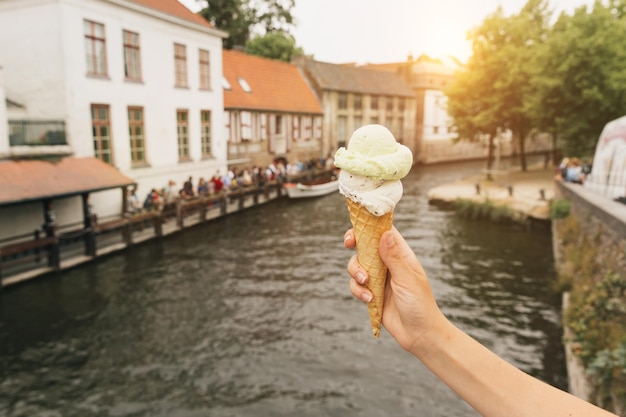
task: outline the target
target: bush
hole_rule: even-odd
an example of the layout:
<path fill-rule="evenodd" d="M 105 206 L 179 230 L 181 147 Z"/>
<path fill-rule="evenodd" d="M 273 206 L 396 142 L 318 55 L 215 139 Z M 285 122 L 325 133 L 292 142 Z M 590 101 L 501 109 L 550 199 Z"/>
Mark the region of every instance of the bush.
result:
<path fill-rule="evenodd" d="M 565 218 L 569 215 L 570 211 L 570 207 L 571 205 L 569 201 L 560 199 L 552 200 L 550 204 L 550 215 L 551 219 L 561 219 Z"/>
<path fill-rule="evenodd" d="M 564 316 L 564 325 L 572 330 L 574 351 L 581 360 L 595 386 L 596 403 L 604 408 L 609 405 L 626 404 L 626 277 L 617 262 L 607 262 L 603 255 L 614 259 L 616 254 L 602 254 L 599 249 L 598 236 L 589 235 L 583 231 L 579 220 L 573 215 L 557 223 L 563 251 L 562 265 L 559 269 L 558 285 L 567 288 L 570 292 L 570 304 Z"/>
<path fill-rule="evenodd" d="M 491 200 L 487 199 L 480 201 L 481 202 L 468 199 L 457 198 L 453 205 L 456 212 L 460 217 L 467 218 L 474 220 L 489 220 L 498 223 L 509 222 L 515 219 L 515 212 L 507 206 L 494 204 Z"/>

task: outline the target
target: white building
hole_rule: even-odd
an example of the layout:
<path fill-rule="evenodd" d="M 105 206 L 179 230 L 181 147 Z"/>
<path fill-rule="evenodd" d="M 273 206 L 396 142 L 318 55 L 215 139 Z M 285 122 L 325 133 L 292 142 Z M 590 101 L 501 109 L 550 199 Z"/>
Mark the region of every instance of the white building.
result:
<path fill-rule="evenodd" d="M 222 68 L 222 39 L 226 35 L 175 0 L 0 0 L 0 85 L 4 85 L 0 118 L 5 116 L 0 129 L 0 162 L 53 155 L 74 158 L 100 158 L 137 183 L 139 197 L 145 196 L 151 188 L 161 189 L 171 178 L 180 186 L 189 177 L 210 176 L 218 170 L 225 171 L 227 164 L 227 148 L 223 117 Z M 90 194 L 90 201 L 101 217 L 121 213 L 122 191 L 113 189 Z M 3 224 L 3 220 L 15 213 L 36 213 L 36 223 L 41 224 L 40 201 L 34 211 L 8 203 L 4 208 L 0 189 L 0 238 L 16 231 L 14 226 Z M 75 206 L 80 198 L 64 195 L 55 202 L 55 207 Z M 12 114 L 26 113 L 26 120 L 12 120 Z M 7 103 L 15 105 L 17 112 L 8 108 Z"/>

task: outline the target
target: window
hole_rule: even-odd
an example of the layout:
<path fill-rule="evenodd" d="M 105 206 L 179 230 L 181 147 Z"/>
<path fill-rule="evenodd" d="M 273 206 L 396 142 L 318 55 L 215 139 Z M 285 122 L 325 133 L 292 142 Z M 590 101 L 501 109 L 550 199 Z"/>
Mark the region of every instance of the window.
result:
<path fill-rule="evenodd" d="M 106 44 L 104 26 L 105 25 L 86 20 L 84 22 L 84 29 L 86 53 L 87 75 L 107 76 Z"/>
<path fill-rule="evenodd" d="M 322 137 L 322 121 L 323 123 L 322 117 L 315 117 L 314 120 L 314 138 L 317 139 L 321 139 Z"/>
<path fill-rule="evenodd" d="M 123 35 L 124 61 L 124 73 L 127 80 L 141 81 L 140 49 L 139 42 L 139 34 L 124 30 Z"/>
<path fill-rule="evenodd" d="M 231 125 L 230 116 L 231 116 L 229 111 L 224 111 L 224 122 L 226 137 L 226 141 L 229 142 L 231 141 L 231 135 L 232 137 L 231 130 Z"/>
<path fill-rule="evenodd" d="M 92 134 L 95 156 L 107 163 L 113 164 L 113 158 L 111 146 L 109 107 L 108 105 L 98 105 L 92 104 L 91 107 L 92 129 Z"/>
<path fill-rule="evenodd" d="M 282 124 L 283 118 L 282 120 L 282 115 L 275 115 L 275 119 L 274 133 L 275 135 L 279 135 L 282 134 Z"/>
<path fill-rule="evenodd" d="M 303 138 L 306 140 L 310 140 L 313 136 L 312 128 L 313 130 L 312 122 L 312 117 L 308 116 L 304 117 L 303 117 L 302 121 L 303 133 Z"/>
<path fill-rule="evenodd" d="M 386 111 L 390 112 L 393 111 L 394 106 L 393 97 L 389 96 L 387 97 L 386 98 Z"/>
<path fill-rule="evenodd" d="M 337 139 L 338 143 L 343 142 L 345 143 L 347 139 L 347 118 L 343 116 L 339 116 L 337 120 Z"/>
<path fill-rule="evenodd" d="M 241 139 L 244 141 L 250 141 L 252 138 L 252 116 L 251 112 L 247 111 L 241 111 L 241 118 L 240 122 L 241 126 Z"/>
<path fill-rule="evenodd" d="M 186 46 L 181 44 L 174 44 L 175 70 L 175 86 L 180 87 L 187 87 L 187 63 Z"/>
<path fill-rule="evenodd" d="M 399 97 L 398 100 L 398 109 L 400 112 L 404 112 L 405 108 L 405 98 L 403 97 Z"/>
<path fill-rule="evenodd" d="M 211 89 L 210 64 L 210 56 L 209 51 L 200 49 L 199 52 L 199 75 L 200 79 L 199 81 L 200 89 Z"/>
<path fill-rule="evenodd" d="M 267 134 L 268 130 L 267 129 L 268 124 L 267 115 L 266 113 L 261 113 L 259 117 L 260 129 L 260 140 L 263 141 L 267 140 L 268 135 Z"/>
<path fill-rule="evenodd" d="M 211 111 L 207 110 L 201 110 L 201 139 L 202 157 L 208 157 L 212 156 L 211 141 Z"/>
<path fill-rule="evenodd" d="M 223 89 L 228 90 L 232 90 L 232 88 L 228 80 L 224 77 L 222 77 L 222 85 Z"/>
<path fill-rule="evenodd" d="M 373 110 L 378 110 L 378 97 L 376 96 L 371 96 L 370 99 L 370 109 Z"/>
<path fill-rule="evenodd" d="M 251 88 L 248 83 L 244 78 L 240 77 L 238 78 L 238 82 L 243 91 L 247 93 L 251 93 Z"/>
<path fill-rule="evenodd" d="M 296 141 L 300 139 L 300 121 L 301 117 L 300 116 L 294 115 L 292 121 L 292 136 L 294 141 Z"/>
<path fill-rule="evenodd" d="M 132 164 L 136 166 L 139 165 L 144 165 L 146 162 L 144 129 L 143 107 L 128 107 L 128 115 L 129 133 L 131 157 Z"/>
<path fill-rule="evenodd" d="M 179 160 L 185 161 L 190 159 L 189 148 L 188 127 L 189 129 L 188 116 L 188 110 L 177 110 L 177 134 L 178 150 Z"/>
<path fill-rule="evenodd" d="M 347 94 L 345 93 L 338 93 L 338 108 L 341 109 L 347 109 Z"/>
<path fill-rule="evenodd" d="M 354 119 L 354 128 L 355 130 L 362 126 L 362 118 L 359 116 L 355 116 Z"/>
<path fill-rule="evenodd" d="M 362 95 L 360 94 L 355 94 L 354 97 L 354 109 L 357 111 L 361 111 L 362 109 Z"/>

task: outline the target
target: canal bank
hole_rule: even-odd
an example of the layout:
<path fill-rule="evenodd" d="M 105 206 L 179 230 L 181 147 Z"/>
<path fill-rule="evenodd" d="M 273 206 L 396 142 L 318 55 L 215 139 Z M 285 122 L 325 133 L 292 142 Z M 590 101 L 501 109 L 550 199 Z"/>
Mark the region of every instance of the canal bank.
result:
<path fill-rule="evenodd" d="M 550 222 L 555 266 L 558 273 L 555 288 L 562 293 L 563 336 L 568 378 L 568 388 L 571 393 L 621 416 L 626 416 L 626 345 L 624 341 L 626 336 L 626 274 L 626 206 L 577 184 L 554 181 L 554 170 L 536 166 L 527 171 L 511 170 L 490 172 L 474 175 L 433 188 L 428 192 L 429 204 L 454 208 L 460 200 L 469 201 L 479 205 L 489 201 L 495 206 L 509 207 L 520 221 L 535 220 Z M 551 219 L 555 214 L 559 218 Z"/>
<path fill-rule="evenodd" d="M 488 202 L 496 206 L 508 207 L 513 213 L 515 218 L 524 221 L 528 219 L 548 221 L 550 217 L 550 201 L 554 196 L 554 169 L 547 168 L 543 165 L 532 165 L 525 172 L 516 167 L 505 169 L 487 171 L 483 169 L 481 173 L 469 176 L 454 182 L 441 185 L 429 190 L 428 197 L 430 204 L 447 207 L 451 207 L 460 200 L 470 201 L 476 204 L 481 204 Z"/>
<path fill-rule="evenodd" d="M 621 416 L 626 416 L 626 307 L 626 206 L 578 184 L 557 182 L 555 200 L 561 206 L 567 209 L 560 218 L 553 221 L 553 245 L 559 285 L 563 291 L 563 311 L 565 335 L 566 360 L 570 383 L 570 392 Z"/>
<path fill-rule="evenodd" d="M 46 237 L 37 230 L 33 234 L 15 237 L 0 243 L 0 289 L 35 278 L 69 269 L 150 240 L 168 236 L 217 218 L 242 211 L 286 196 L 283 186 L 284 182 L 308 181 L 333 175 L 333 170 L 315 169 L 288 176 L 284 181 L 277 179 L 258 185 L 233 187 L 218 194 L 190 199 L 177 198 L 174 203 L 165 206 L 159 210 L 144 210 L 132 215 L 126 214 L 97 219 L 93 214 L 85 222 L 69 224 L 54 225 L 54 234 Z"/>

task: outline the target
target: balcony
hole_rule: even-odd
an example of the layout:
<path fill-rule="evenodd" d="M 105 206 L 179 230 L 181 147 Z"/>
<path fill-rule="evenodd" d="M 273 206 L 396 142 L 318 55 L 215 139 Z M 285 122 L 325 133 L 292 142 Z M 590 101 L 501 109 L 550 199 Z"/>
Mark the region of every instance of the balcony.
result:
<path fill-rule="evenodd" d="M 72 153 L 67 141 L 65 123 L 63 120 L 9 120 L 9 136 L 10 154 L 13 156 L 35 157 L 49 155 L 66 155 Z"/>

